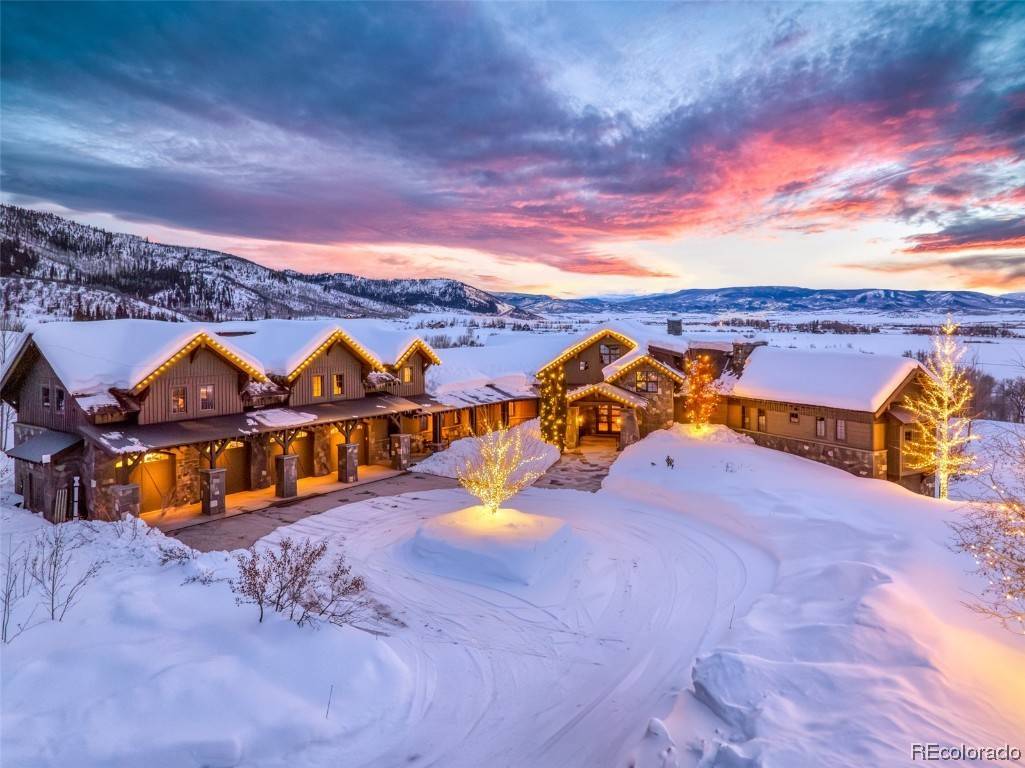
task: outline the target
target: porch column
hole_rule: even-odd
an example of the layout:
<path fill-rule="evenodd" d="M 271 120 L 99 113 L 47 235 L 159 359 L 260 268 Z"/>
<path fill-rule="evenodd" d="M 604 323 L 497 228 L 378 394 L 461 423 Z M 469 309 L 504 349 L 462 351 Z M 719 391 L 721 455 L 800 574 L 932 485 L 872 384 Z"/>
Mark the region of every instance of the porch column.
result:
<path fill-rule="evenodd" d="M 568 406 L 567 410 L 565 430 L 565 449 L 573 449 L 577 447 L 579 443 L 579 423 L 580 419 L 579 406 Z"/>
<path fill-rule="evenodd" d="M 298 456 L 294 454 L 280 454 L 275 457 L 275 470 L 276 476 L 275 495 L 280 498 L 289 498 L 297 495 L 298 464 Z"/>
<path fill-rule="evenodd" d="M 222 468 L 199 469 L 201 510 L 202 514 L 209 515 L 222 515 L 226 513 L 226 469 Z"/>
<path fill-rule="evenodd" d="M 359 444 L 355 443 L 344 443 L 336 445 L 338 463 L 337 476 L 338 482 L 349 483 L 358 482 L 358 466 Z"/>
<path fill-rule="evenodd" d="M 268 434 L 258 434 L 249 438 L 249 487 L 255 490 L 266 488 L 271 485 L 269 470 L 270 443 Z"/>
<path fill-rule="evenodd" d="M 391 447 L 392 468 L 399 470 L 406 470 L 410 463 L 411 447 L 411 440 L 409 434 L 395 434 L 390 437 Z"/>
<path fill-rule="evenodd" d="M 620 450 L 638 441 L 640 436 L 636 410 L 632 408 L 623 408 L 621 412 L 621 421 L 619 443 Z"/>

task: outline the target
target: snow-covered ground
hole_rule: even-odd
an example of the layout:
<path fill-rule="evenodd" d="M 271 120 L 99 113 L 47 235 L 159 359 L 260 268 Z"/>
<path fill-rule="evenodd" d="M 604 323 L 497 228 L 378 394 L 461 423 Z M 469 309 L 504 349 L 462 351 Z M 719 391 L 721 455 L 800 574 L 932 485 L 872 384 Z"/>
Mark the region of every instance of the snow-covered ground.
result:
<path fill-rule="evenodd" d="M 721 427 L 698 435 L 680 426 L 654 434 L 625 450 L 598 493 L 530 488 L 509 503 L 520 511 L 558 518 L 573 529 L 569 556 L 528 585 L 483 574 L 471 563 L 441 573 L 413 545 L 423 523 L 473 503 L 462 490 L 449 490 L 384 497 L 343 506 L 278 530 L 260 544 L 309 536 L 344 552 L 378 598 L 406 624 L 378 637 L 354 630 L 297 628 L 273 616 L 260 625 L 251 606 L 236 607 L 226 583 L 235 562 L 222 552 L 199 556 L 183 565 L 158 565 L 159 534 L 135 538 L 100 525 L 86 551 L 111 560 L 65 622 L 36 627 L 3 649 L 2 751 L 5 759 L 19 765 L 482 766 L 719 766 L 885 766 L 910 764 L 912 743 L 1025 746 L 1025 642 L 966 609 L 960 602 L 977 585 L 963 572 L 970 565 L 948 549 L 946 523 L 957 507 L 755 445 Z M 6 511 L 3 530 L 16 540 L 39 522 L 19 511 Z M 182 582 L 202 572 L 213 575 L 209 584 Z"/>

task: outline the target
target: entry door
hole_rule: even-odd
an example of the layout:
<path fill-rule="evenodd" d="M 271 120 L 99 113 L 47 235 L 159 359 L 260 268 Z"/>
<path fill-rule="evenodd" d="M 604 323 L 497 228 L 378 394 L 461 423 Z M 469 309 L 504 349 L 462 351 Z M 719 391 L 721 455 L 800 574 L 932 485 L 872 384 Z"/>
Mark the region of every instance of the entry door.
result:
<path fill-rule="evenodd" d="M 621 428 L 621 407 L 609 404 L 602 404 L 597 406 L 596 421 L 596 431 L 601 434 L 605 434 L 618 433 Z"/>

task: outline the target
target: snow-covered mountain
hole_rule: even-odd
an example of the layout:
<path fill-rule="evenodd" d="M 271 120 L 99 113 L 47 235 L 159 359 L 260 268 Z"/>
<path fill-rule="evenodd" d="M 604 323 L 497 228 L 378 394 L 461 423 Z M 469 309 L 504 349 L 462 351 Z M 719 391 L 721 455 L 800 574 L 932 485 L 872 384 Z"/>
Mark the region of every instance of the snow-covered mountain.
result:
<path fill-rule="evenodd" d="M 975 313 L 1025 311 L 1025 294 L 1007 294 L 1000 296 L 970 291 L 914 291 L 879 289 L 816 289 L 782 286 L 754 286 L 713 289 L 686 289 L 671 293 L 647 295 L 625 300 L 577 299 L 564 300 L 547 296 L 533 296 L 525 294 L 498 294 L 504 299 L 525 310 L 547 313 L 570 313 L 599 311 L 642 312 L 809 312 L 843 310 L 864 310 L 894 313 L 947 312 L 970 312 Z"/>
<path fill-rule="evenodd" d="M 41 315 L 77 318 L 146 317 L 173 319 L 233 319 L 305 316 L 403 316 L 412 311 L 457 310 L 484 314 L 524 316 L 525 312 L 486 292 L 455 280 L 376 280 L 345 274 L 304 274 L 290 270 L 274 270 L 236 256 L 215 251 L 154 243 L 142 238 L 86 226 L 55 215 L 4 205 L 0 214 L 0 272 L 5 303 L 19 315 Z"/>

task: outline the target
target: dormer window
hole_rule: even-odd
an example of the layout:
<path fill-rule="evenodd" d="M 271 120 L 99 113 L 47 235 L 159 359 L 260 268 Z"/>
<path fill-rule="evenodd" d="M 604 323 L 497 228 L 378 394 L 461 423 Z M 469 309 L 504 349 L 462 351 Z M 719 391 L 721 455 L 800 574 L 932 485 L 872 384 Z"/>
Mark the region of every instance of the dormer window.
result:
<path fill-rule="evenodd" d="M 602 364 L 606 365 L 610 364 L 621 356 L 620 348 L 620 344 L 609 344 L 603 343 L 599 345 L 599 352 Z"/>
<path fill-rule="evenodd" d="M 182 414 L 188 412 L 187 389 L 185 386 L 176 386 L 171 388 L 171 414 Z"/>
<path fill-rule="evenodd" d="M 413 378 L 412 366 L 405 366 L 402 370 L 402 382 L 407 384 L 412 382 Z"/>
<path fill-rule="evenodd" d="M 340 396 L 344 394 L 344 374 L 340 373 L 333 374 L 333 382 L 332 393 L 336 396 Z"/>
<path fill-rule="evenodd" d="M 315 398 L 321 398 L 324 394 L 324 375 L 314 375 L 312 378 L 312 396 Z"/>
<path fill-rule="evenodd" d="M 49 386 L 42 386 L 41 391 L 41 404 L 43 408 L 49 409 L 51 406 L 51 392 Z"/>

